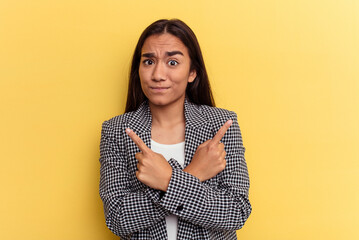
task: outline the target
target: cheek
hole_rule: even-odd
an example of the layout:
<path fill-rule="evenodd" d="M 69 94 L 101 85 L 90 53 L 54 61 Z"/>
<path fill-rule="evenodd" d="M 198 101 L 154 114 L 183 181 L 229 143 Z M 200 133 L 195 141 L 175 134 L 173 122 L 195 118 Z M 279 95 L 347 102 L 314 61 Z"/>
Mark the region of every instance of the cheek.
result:
<path fill-rule="evenodd" d="M 139 70 L 138 71 L 141 82 L 142 82 L 143 76 L 144 78 L 144 73 L 143 68 L 139 67 Z"/>
<path fill-rule="evenodd" d="M 189 75 L 187 71 L 186 70 L 185 68 L 184 70 L 180 71 L 175 74 L 173 74 L 172 78 L 176 85 L 183 87 L 186 87 L 188 82 Z"/>
<path fill-rule="evenodd" d="M 146 95 L 147 95 L 146 92 L 146 87 L 145 89 L 146 83 L 144 80 L 145 79 L 144 72 L 140 70 L 142 69 L 140 67 L 139 72 L 139 76 L 141 88 L 142 90 L 145 94 Z"/>
<path fill-rule="evenodd" d="M 150 80 L 149 71 L 147 71 L 140 67 L 139 70 L 139 76 L 141 84 L 141 85 L 144 84 Z"/>

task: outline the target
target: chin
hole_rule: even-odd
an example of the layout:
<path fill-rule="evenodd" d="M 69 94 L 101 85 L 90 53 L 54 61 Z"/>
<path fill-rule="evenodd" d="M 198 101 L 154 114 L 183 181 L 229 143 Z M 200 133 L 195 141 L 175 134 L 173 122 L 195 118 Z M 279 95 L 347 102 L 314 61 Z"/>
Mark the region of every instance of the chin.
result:
<path fill-rule="evenodd" d="M 165 106 L 169 104 L 170 102 L 170 101 L 162 99 L 156 98 L 149 98 L 149 102 L 154 105 L 159 106 Z"/>
<path fill-rule="evenodd" d="M 184 101 L 185 95 L 181 95 L 165 94 L 150 94 L 146 95 L 147 98 L 150 103 L 156 106 L 162 106 L 162 107 L 178 103 Z"/>
<path fill-rule="evenodd" d="M 150 103 L 156 106 L 162 106 L 162 107 L 170 105 L 179 101 L 180 101 L 180 98 L 176 99 L 169 98 L 167 97 L 158 96 L 154 97 L 148 98 Z"/>

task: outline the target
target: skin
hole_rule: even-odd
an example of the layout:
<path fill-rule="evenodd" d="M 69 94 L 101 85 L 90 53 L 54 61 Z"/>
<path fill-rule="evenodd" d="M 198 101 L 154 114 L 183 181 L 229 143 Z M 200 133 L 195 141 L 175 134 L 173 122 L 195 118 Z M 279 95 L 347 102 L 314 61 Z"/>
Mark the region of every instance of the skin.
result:
<path fill-rule="evenodd" d="M 178 38 L 170 34 L 166 33 L 159 35 L 152 35 L 145 40 L 142 50 L 141 63 L 139 69 L 139 73 L 142 89 L 147 98 L 148 98 L 151 109 L 161 107 L 172 108 L 185 100 L 185 91 L 188 83 L 193 82 L 196 76 L 196 71 L 194 70 L 190 71 L 191 60 L 190 59 L 187 48 Z"/>
<path fill-rule="evenodd" d="M 191 62 L 187 48 L 178 38 L 168 33 L 157 35 L 153 35 L 147 38 L 142 48 L 139 72 L 142 90 L 148 99 L 152 117 L 152 122 L 151 137 L 157 142 L 165 144 L 171 144 L 184 141 L 185 126 L 184 109 L 185 91 L 188 83 L 194 81 L 196 77 L 196 70 L 190 70 Z M 141 152 L 137 153 L 135 156 L 138 161 L 136 175 L 137 179 L 148 186 L 155 189 L 166 191 L 168 187 L 172 174 L 172 169 L 168 162 L 162 155 L 154 152 L 130 129 L 126 129 L 126 132 L 129 136 L 139 148 Z M 196 177 L 201 181 L 207 180 L 213 177 L 223 170 L 226 166 L 224 146 L 220 141 L 232 123 L 231 119 L 222 126 L 213 139 L 208 140 L 200 145 L 197 149 L 190 164 L 183 170 Z"/>

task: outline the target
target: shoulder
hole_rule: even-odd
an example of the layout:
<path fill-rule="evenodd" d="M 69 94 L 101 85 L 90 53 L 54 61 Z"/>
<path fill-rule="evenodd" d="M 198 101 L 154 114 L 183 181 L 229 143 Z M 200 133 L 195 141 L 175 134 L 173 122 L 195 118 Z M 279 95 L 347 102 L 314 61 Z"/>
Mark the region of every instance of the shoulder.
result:
<path fill-rule="evenodd" d="M 103 122 L 103 127 L 107 127 L 115 129 L 121 126 L 126 125 L 126 124 L 133 114 L 133 112 L 128 112 L 130 113 L 125 113 L 111 118 Z"/>
<path fill-rule="evenodd" d="M 137 110 L 125 113 L 114 117 L 108 120 L 103 122 L 102 127 L 104 129 L 112 129 L 112 131 L 117 132 L 123 131 L 127 128 L 131 128 L 140 129 L 148 123 L 150 118 L 150 112 L 148 106 L 146 102 L 145 102 L 141 104 Z"/>
<path fill-rule="evenodd" d="M 148 120 L 148 111 L 146 111 L 146 106 L 141 106 L 141 107 L 134 111 L 125 113 L 111 118 L 111 119 L 104 121 L 102 125 L 102 133 L 106 135 L 111 135 L 116 138 L 117 138 L 121 137 L 125 132 L 125 128 L 129 128 L 133 130 L 142 130 Z"/>
<path fill-rule="evenodd" d="M 202 119 L 208 124 L 213 126 L 214 128 L 215 129 L 219 129 L 225 122 L 229 120 L 233 120 L 233 122 L 237 122 L 237 114 L 233 111 L 221 108 L 208 106 L 209 105 L 196 105 L 192 108 L 194 109 L 195 107 L 196 111 L 196 114 L 200 114 Z"/>
<path fill-rule="evenodd" d="M 115 140 L 119 140 L 120 137 L 127 127 L 128 118 L 130 117 L 130 114 L 126 113 L 125 114 L 119 115 L 107 120 L 102 123 L 102 128 L 101 133 L 102 137 L 104 137 L 112 139 L 115 141 Z"/>
<path fill-rule="evenodd" d="M 237 117 L 237 114 L 233 111 L 221 108 L 208 106 L 206 105 L 199 105 L 200 108 L 203 114 L 207 116 L 208 118 L 212 119 L 216 119 L 220 120 L 229 118 L 233 117 Z"/>
<path fill-rule="evenodd" d="M 204 105 L 196 105 L 197 114 L 201 114 L 202 118 L 206 125 L 211 127 L 214 134 L 223 126 L 226 121 L 231 120 L 233 121 L 232 125 L 227 131 L 225 135 L 221 141 L 224 142 L 228 149 L 232 147 L 232 145 L 238 147 L 242 147 L 243 145 L 241 133 L 240 128 L 238 123 L 237 114 L 233 111 L 221 108 Z"/>

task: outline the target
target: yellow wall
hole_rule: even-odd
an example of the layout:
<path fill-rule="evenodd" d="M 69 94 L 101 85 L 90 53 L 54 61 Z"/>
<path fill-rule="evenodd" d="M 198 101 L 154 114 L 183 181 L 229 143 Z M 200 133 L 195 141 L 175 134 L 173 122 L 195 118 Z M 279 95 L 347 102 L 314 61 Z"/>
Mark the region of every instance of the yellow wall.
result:
<path fill-rule="evenodd" d="M 253 212 L 243 229 L 238 232 L 239 239 L 261 240 L 344 239 L 359 239 L 359 93 L 359 2 L 355 0 L 328 1 L 318 0 L 167 1 L 73 0 L 51 1 L 0 0 L 0 134 L 1 161 L 0 239 L 57 240 L 87 240 L 118 239 L 105 226 L 102 205 L 98 194 L 100 129 L 102 121 L 123 112 L 126 94 L 127 77 L 131 55 L 139 35 L 146 26 L 157 19 L 177 17 L 188 23 L 197 35 L 202 47 L 218 106 L 236 111 L 242 129 L 251 181 L 250 198 L 253 205 Z"/>

